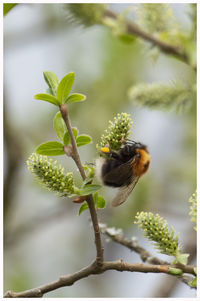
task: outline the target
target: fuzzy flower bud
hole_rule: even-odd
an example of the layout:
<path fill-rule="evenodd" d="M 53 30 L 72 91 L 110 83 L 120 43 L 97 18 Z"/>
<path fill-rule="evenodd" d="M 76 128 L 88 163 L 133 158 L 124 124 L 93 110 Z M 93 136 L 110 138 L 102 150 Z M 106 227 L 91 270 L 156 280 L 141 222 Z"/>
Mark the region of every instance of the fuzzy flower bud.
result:
<path fill-rule="evenodd" d="M 197 226 L 197 192 L 196 192 L 194 193 L 193 193 L 189 200 L 190 204 L 191 203 L 189 215 L 191 215 L 191 220 L 193 223 L 194 221 Z M 194 229 L 197 230 L 197 228 L 195 225 Z"/>
<path fill-rule="evenodd" d="M 137 10 L 137 20 L 140 25 L 148 32 L 150 33 L 171 32 L 177 31 L 177 25 L 173 11 L 170 5 L 171 4 L 163 3 L 147 3 L 143 4 L 140 4 Z"/>
<path fill-rule="evenodd" d="M 174 232 L 175 232 L 173 228 L 169 229 L 168 224 L 168 222 L 158 215 L 159 214 L 154 215 L 150 212 L 138 212 L 136 216 L 136 221 L 133 223 L 138 224 L 139 229 L 140 227 L 144 232 L 144 237 L 148 238 L 150 240 L 155 242 L 154 245 L 156 249 L 160 250 L 160 253 L 176 257 L 179 253 L 180 248 L 178 243 L 178 239 L 179 235 L 175 236 L 174 237 Z"/>
<path fill-rule="evenodd" d="M 125 113 L 122 113 L 117 115 L 118 116 L 114 118 L 114 121 L 109 121 L 109 127 L 101 137 L 100 147 L 103 147 L 108 144 L 112 150 L 119 150 L 122 145 L 122 141 L 123 139 L 125 140 L 129 137 L 130 133 L 130 129 L 133 122 L 132 122 L 129 114 Z M 99 147 L 97 144 L 97 148 Z"/>
<path fill-rule="evenodd" d="M 177 111 L 183 111 L 189 109 L 192 105 L 193 101 L 194 101 L 196 96 L 194 91 L 187 88 L 178 83 L 174 83 L 174 85 L 167 85 L 159 83 L 152 84 L 141 84 L 135 85 L 129 89 L 128 94 L 129 98 L 134 101 L 137 105 L 145 106 L 151 109 L 167 110 L 174 109 Z"/>
<path fill-rule="evenodd" d="M 74 19 L 75 22 L 82 24 L 85 26 L 91 26 L 96 24 L 100 24 L 103 22 L 104 14 L 107 4 L 101 3 L 71 3 L 66 5 L 69 11 L 70 15 L 71 18 Z"/>
<path fill-rule="evenodd" d="M 66 174 L 64 173 L 64 169 L 61 165 L 57 166 L 57 161 L 52 162 L 54 161 L 52 159 L 48 159 L 48 157 L 46 156 L 39 155 L 35 153 L 33 153 L 29 158 L 27 161 L 27 165 L 29 170 L 33 173 L 39 182 L 43 186 L 49 190 L 52 191 L 56 192 L 58 195 L 63 196 L 70 196 L 75 193 L 76 188 L 74 184 L 73 176 L 72 172 L 70 172 Z"/>

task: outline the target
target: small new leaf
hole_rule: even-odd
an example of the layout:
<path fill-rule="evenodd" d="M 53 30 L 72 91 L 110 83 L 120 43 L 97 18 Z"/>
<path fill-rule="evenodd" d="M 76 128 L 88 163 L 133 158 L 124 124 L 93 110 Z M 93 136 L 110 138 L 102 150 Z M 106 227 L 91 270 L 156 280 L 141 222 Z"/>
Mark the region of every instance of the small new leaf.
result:
<path fill-rule="evenodd" d="M 85 204 L 82 204 L 79 210 L 79 217 L 81 213 L 89 208 L 87 203 L 83 203 Z"/>
<path fill-rule="evenodd" d="M 118 37 L 123 43 L 130 44 L 135 40 L 135 37 L 133 35 L 127 34 L 123 33 L 125 34 L 119 34 Z"/>
<path fill-rule="evenodd" d="M 65 146 L 66 145 L 71 144 L 71 140 L 68 132 L 66 132 L 63 138 L 63 142 Z M 72 130 L 75 138 L 75 140 L 78 134 L 78 129 L 74 127 L 73 126 Z"/>
<path fill-rule="evenodd" d="M 49 141 L 51 142 L 47 142 L 40 145 L 38 147 L 36 150 L 36 153 L 41 155 L 52 156 L 64 155 L 65 153 L 63 148 L 63 144 L 60 143 L 56 141 Z"/>
<path fill-rule="evenodd" d="M 83 188 L 80 189 L 79 194 L 80 195 L 82 196 L 92 194 L 99 190 L 101 187 L 101 185 L 90 184 L 86 184 Z"/>
<path fill-rule="evenodd" d="M 65 104 L 67 100 L 73 84 L 75 77 L 75 76 L 74 72 L 70 72 L 72 73 L 69 73 L 65 76 L 63 77 L 58 86 L 57 91 L 57 97 L 59 101 L 60 104 Z"/>
<path fill-rule="evenodd" d="M 64 135 L 63 140 L 64 145 L 66 145 L 70 144 L 71 140 L 68 132 L 67 131 Z"/>
<path fill-rule="evenodd" d="M 77 137 L 79 132 L 77 128 L 73 127 L 72 130 L 75 138 L 76 140 L 76 136 Z"/>
<path fill-rule="evenodd" d="M 54 128 L 56 131 L 57 135 L 60 140 L 61 141 L 63 142 L 65 134 L 66 132 L 68 135 L 66 125 L 62 117 L 61 112 L 57 112 L 54 118 L 53 123 Z M 68 142 L 67 144 L 69 144 Z"/>
<path fill-rule="evenodd" d="M 189 284 L 192 288 L 193 287 L 197 288 L 197 277 L 196 277 L 191 281 L 190 280 Z"/>
<path fill-rule="evenodd" d="M 104 209 L 103 208 L 105 207 L 106 203 L 105 199 L 103 197 L 99 196 L 97 192 L 94 194 L 93 193 L 93 197 L 96 208 Z"/>
<path fill-rule="evenodd" d="M 93 165 L 87 164 L 89 165 L 86 164 L 84 165 L 83 166 L 83 167 L 86 173 L 87 177 L 91 179 L 92 178 L 94 177 L 95 173 L 95 167 Z"/>
<path fill-rule="evenodd" d="M 56 93 L 59 82 L 57 77 L 56 74 L 52 73 L 54 72 L 49 71 L 45 71 L 43 72 L 44 78 L 45 80 L 51 90 L 52 90 L 54 96 L 55 95 L 56 97 Z"/>
<path fill-rule="evenodd" d="M 57 106 L 59 106 L 59 103 L 57 98 L 52 95 L 43 93 L 38 93 L 40 94 L 36 94 L 34 97 L 34 99 L 42 100 L 48 102 Z"/>
<path fill-rule="evenodd" d="M 181 264 L 186 265 L 188 261 L 189 254 L 179 254 L 174 258 L 176 258 L 174 262 L 176 264 Z"/>
<path fill-rule="evenodd" d="M 86 98 L 86 96 L 82 94 L 75 93 L 73 94 L 72 94 L 67 98 L 66 103 L 70 104 L 69 103 L 77 102 L 81 102 L 85 100 Z"/>
<path fill-rule="evenodd" d="M 82 184 L 83 188 L 86 184 L 90 184 L 92 180 L 90 177 L 86 177 L 86 178 L 83 182 Z"/>
<path fill-rule="evenodd" d="M 97 204 L 98 196 L 98 192 L 97 192 L 93 194 L 93 198 L 95 205 Z"/>
<path fill-rule="evenodd" d="M 101 208 L 101 209 L 105 208 L 106 202 L 104 198 L 100 196 L 98 196 L 97 201 L 97 208 Z"/>
<path fill-rule="evenodd" d="M 77 147 L 79 147 L 83 146 L 92 142 L 92 138 L 90 136 L 86 135 L 79 135 L 76 139 Z"/>

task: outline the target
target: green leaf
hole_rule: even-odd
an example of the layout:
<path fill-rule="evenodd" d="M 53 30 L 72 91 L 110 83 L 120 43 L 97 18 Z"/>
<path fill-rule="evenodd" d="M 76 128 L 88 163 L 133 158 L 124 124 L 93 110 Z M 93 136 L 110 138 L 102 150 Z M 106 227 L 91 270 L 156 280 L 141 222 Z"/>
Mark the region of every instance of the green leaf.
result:
<path fill-rule="evenodd" d="M 77 138 L 79 132 L 77 128 L 75 127 L 72 128 L 72 129 L 75 139 Z"/>
<path fill-rule="evenodd" d="M 119 34 L 118 37 L 123 43 L 130 44 L 136 39 L 133 35 L 127 34 Z"/>
<path fill-rule="evenodd" d="M 197 267 L 194 267 L 194 271 L 197 276 Z"/>
<path fill-rule="evenodd" d="M 35 99 L 46 101 L 53 104 L 57 106 L 59 106 L 59 103 L 57 98 L 52 95 L 43 93 L 39 93 L 41 94 L 37 94 L 34 96 L 34 100 Z"/>
<path fill-rule="evenodd" d="M 197 277 L 196 277 L 191 281 L 190 280 L 189 284 L 192 288 L 193 287 L 197 288 Z"/>
<path fill-rule="evenodd" d="M 176 256 L 175 263 L 177 263 L 181 264 L 186 265 L 188 261 L 189 254 L 180 254 Z"/>
<path fill-rule="evenodd" d="M 65 146 L 66 145 L 71 144 L 71 140 L 68 132 L 66 132 L 63 138 L 63 142 Z M 74 127 L 73 126 L 72 130 L 75 138 L 75 140 L 78 134 L 78 129 Z"/>
<path fill-rule="evenodd" d="M 93 194 L 93 197 L 95 205 L 97 204 L 98 196 L 98 192 L 97 192 Z"/>
<path fill-rule="evenodd" d="M 83 146 L 92 142 L 92 138 L 90 136 L 86 135 L 79 135 L 76 139 L 77 147 L 79 147 Z"/>
<path fill-rule="evenodd" d="M 95 173 L 95 169 L 94 166 L 90 165 L 84 165 L 83 167 L 86 172 L 86 174 L 87 178 L 91 180 L 93 178 L 94 178 Z"/>
<path fill-rule="evenodd" d="M 71 143 L 71 140 L 68 132 L 67 131 L 64 135 L 63 140 L 64 145 L 67 145 Z"/>
<path fill-rule="evenodd" d="M 97 208 L 99 208 L 103 209 L 105 207 L 106 203 L 105 199 L 103 197 L 99 196 L 98 195 L 97 202 Z"/>
<path fill-rule="evenodd" d="M 63 147 L 63 144 L 60 143 L 56 141 L 49 141 L 51 142 L 47 142 L 40 145 L 38 147 L 35 152 L 41 155 L 54 156 L 56 156 L 65 154 Z"/>
<path fill-rule="evenodd" d="M 18 4 L 19 3 L 4 3 L 3 6 L 3 16 L 5 16 L 12 8 Z"/>
<path fill-rule="evenodd" d="M 169 273 L 173 275 L 182 275 L 183 273 L 183 271 L 182 270 L 178 268 L 174 268 L 170 267 L 169 269 Z"/>
<path fill-rule="evenodd" d="M 85 100 L 86 98 L 86 96 L 82 94 L 75 93 L 73 94 L 72 94 L 67 98 L 66 103 L 70 104 L 69 103 L 77 102 L 81 102 Z"/>
<path fill-rule="evenodd" d="M 57 112 L 54 118 L 53 123 L 54 128 L 56 131 L 57 135 L 60 140 L 61 141 L 63 142 L 65 134 L 66 132 L 67 134 L 67 130 L 66 125 L 62 117 L 62 116 L 61 112 Z"/>
<path fill-rule="evenodd" d="M 101 185 L 90 184 L 86 184 L 83 188 L 80 189 L 80 194 L 81 196 L 86 195 L 92 194 L 94 193 L 101 188 Z"/>
<path fill-rule="evenodd" d="M 47 94 L 49 94 L 54 96 L 54 93 L 51 88 L 49 88 L 45 90 Z"/>
<path fill-rule="evenodd" d="M 43 73 L 45 80 L 49 87 L 53 92 L 53 96 L 54 94 L 56 97 L 56 93 L 59 82 L 57 77 L 56 74 L 52 73 L 54 72 L 48 71 L 44 71 Z"/>
<path fill-rule="evenodd" d="M 63 77 L 58 86 L 57 91 L 57 97 L 59 101 L 60 104 L 62 104 L 66 103 L 67 99 L 72 87 L 75 77 L 75 76 L 74 72 L 70 72 L 72 73 L 68 73 L 67 75 Z"/>
<path fill-rule="evenodd" d="M 79 210 L 79 217 L 81 213 L 89 208 L 87 203 L 86 202 L 82 204 Z"/>

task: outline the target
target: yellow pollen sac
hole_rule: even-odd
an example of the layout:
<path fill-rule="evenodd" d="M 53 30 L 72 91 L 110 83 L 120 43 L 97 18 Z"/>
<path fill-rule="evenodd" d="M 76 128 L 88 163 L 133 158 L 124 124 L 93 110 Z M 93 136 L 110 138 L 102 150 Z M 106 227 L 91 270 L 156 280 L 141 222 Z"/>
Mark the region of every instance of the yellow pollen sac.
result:
<path fill-rule="evenodd" d="M 100 149 L 101 151 L 105 153 L 109 153 L 110 151 L 111 150 L 107 147 L 104 147 Z"/>

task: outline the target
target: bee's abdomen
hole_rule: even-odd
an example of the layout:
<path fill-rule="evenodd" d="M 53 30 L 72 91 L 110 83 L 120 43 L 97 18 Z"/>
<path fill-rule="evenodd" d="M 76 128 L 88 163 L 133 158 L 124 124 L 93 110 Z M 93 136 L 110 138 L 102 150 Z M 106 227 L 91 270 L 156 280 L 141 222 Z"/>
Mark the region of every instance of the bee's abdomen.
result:
<path fill-rule="evenodd" d="M 149 153 L 145 150 L 139 149 L 137 149 L 137 152 L 140 156 L 136 161 L 134 165 L 133 166 L 133 171 L 135 175 L 140 177 L 141 176 L 148 170 L 150 163 L 150 157 Z"/>

